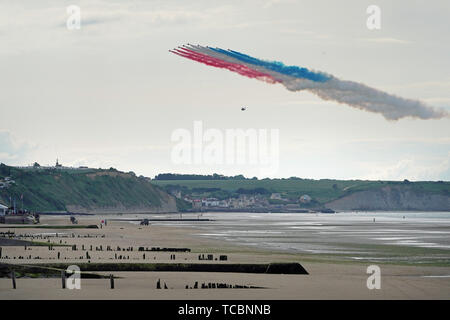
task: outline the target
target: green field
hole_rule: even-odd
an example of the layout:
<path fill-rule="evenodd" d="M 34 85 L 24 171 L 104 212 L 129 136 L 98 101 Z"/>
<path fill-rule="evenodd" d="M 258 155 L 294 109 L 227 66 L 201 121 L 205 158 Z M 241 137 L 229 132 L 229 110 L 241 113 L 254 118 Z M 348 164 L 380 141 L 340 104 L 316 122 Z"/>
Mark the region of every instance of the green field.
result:
<path fill-rule="evenodd" d="M 327 179 L 317 180 L 293 178 L 295 179 L 269 179 L 257 180 L 251 179 L 233 180 L 151 180 L 153 184 L 166 188 L 168 190 L 181 188 L 181 191 L 189 194 L 193 193 L 206 196 L 216 196 L 222 199 L 221 195 L 236 196 L 239 189 L 251 190 L 262 188 L 266 190 L 270 193 L 282 193 L 286 198 L 297 199 L 302 195 L 307 194 L 320 203 L 324 203 L 354 192 L 359 191 L 381 188 L 387 186 L 396 186 L 401 185 L 421 192 L 450 194 L 450 182 L 420 182 L 398 181 L 378 181 L 356 180 L 333 180 Z"/>

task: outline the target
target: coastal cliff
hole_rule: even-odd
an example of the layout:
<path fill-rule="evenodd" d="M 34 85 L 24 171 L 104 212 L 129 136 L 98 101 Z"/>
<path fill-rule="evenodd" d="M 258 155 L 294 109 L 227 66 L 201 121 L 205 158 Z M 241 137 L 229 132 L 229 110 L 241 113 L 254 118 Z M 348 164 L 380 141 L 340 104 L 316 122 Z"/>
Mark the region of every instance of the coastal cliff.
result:
<path fill-rule="evenodd" d="M 402 186 L 386 186 L 381 188 L 355 192 L 324 204 L 326 207 L 335 210 L 358 210 L 363 211 L 374 210 L 397 211 L 401 210 L 416 211 L 450 211 L 450 195 L 442 193 L 433 193 L 423 192 L 408 186 Z"/>
<path fill-rule="evenodd" d="M 12 167 L 0 164 L 0 178 L 12 181 L 8 186 L 0 189 L 0 202 L 7 205 L 16 203 L 17 209 L 23 207 L 29 210 L 41 212 L 100 213 L 153 213 L 178 212 L 176 199 L 160 188 L 151 184 L 147 178 L 137 176 L 132 172 L 122 172 L 115 169 L 67 168 L 22 168 Z"/>

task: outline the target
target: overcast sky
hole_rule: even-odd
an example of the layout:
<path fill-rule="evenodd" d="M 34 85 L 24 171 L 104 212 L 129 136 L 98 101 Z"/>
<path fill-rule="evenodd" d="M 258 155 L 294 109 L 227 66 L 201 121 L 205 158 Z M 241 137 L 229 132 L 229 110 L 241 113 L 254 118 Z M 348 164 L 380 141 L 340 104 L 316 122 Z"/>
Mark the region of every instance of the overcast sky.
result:
<path fill-rule="evenodd" d="M 449 1 L 366 1 L 362 0 L 346 1 L 245 0 L 233 1 L 108 1 L 104 0 L 86 1 L 10 1 L 0 0 L 0 161 L 10 165 L 53 164 L 57 156 L 64 165 L 116 168 L 148 176 L 164 172 L 240 174 L 263 177 L 254 166 L 224 165 L 176 165 L 171 159 L 171 135 L 178 127 L 193 131 L 193 121 L 202 121 L 204 128 L 222 129 L 279 129 L 279 170 L 271 176 L 283 177 L 298 176 L 304 178 L 450 180 L 450 119 L 432 120 L 403 119 L 389 122 L 379 114 L 370 113 L 332 102 L 325 102 L 308 92 L 290 92 L 281 85 L 271 85 L 226 71 L 205 66 L 169 53 L 169 49 L 188 43 L 230 48 L 259 58 L 279 61 L 326 72 L 342 79 L 356 81 L 402 97 L 421 100 L 432 106 L 450 109 L 450 46 Z M 376 3 L 381 9 L 381 30 L 368 30 L 366 7 Z M 67 5 L 78 5 L 81 9 L 81 30 L 67 30 Z M 249 107 L 244 113 L 239 109 L 244 105 Z"/>

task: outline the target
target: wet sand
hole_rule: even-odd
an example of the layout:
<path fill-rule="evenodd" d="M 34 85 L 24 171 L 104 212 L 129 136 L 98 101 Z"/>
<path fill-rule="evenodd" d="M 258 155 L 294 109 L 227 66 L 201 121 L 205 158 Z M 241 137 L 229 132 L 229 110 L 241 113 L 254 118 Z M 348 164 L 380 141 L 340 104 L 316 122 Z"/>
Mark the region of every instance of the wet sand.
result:
<path fill-rule="evenodd" d="M 357 262 L 342 262 L 331 256 L 292 253 L 241 245 L 215 239 L 209 239 L 198 236 L 200 230 L 193 228 L 152 225 L 148 226 L 135 225 L 125 222 L 109 222 L 107 226 L 99 229 L 16 229 L 12 227 L 1 231 L 11 230 L 18 234 L 40 234 L 59 233 L 57 238 L 54 234 L 49 238 L 52 243 L 61 244 L 77 245 L 78 251 L 72 251 L 70 247 L 54 247 L 50 251 L 47 246 L 37 247 L 3 246 L 3 257 L 1 262 L 21 264 L 55 262 L 86 263 L 85 251 L 80 250 L 83 244 L 87 250 L 92 244 L 93 250 L 89 252 L 91 262 L 164 263 L 210 263 L 198 260 L 198 254 L 228 255 L 228 260 L 219 263 L 249 263 L 300 262 L 310 275 L 295 275 L 199 272 L 110 272 L 116 277 L 114 290 L 109 288 L 109 279 L 81 279 L 81 290 L 61 290 L 61 278 L 17 278 L 17 290 L 12 289 L 11 279 L 5 278 L 0 279 L 0 299 L 450 299 L 450 269 L 446 267 L 411 265 L 378 264 L 381 269 L 381 290 L 368 290 L 366 283 L 368 276 L 366 270 L 369 263 Z M 192 287 L 195 281 L 257 286 L 265 289 L 185 289 L 186 285 Z M 177 247 L 190 248 L 192 252 L 145 252 L 145 260 L 142 252 L 137 251 L 138 246 L 151 247 Z M 59 225 L 67 225 L 68 218 L 43 217 L 40 224 Z M 132 246 L 134 251 L 105 251 L 106 246 L 126 248 Z M 168 289 L 155 289 L 158 279 L 167 284 Z M 79 218 L 79 224 L 92 224 L 92 218 Z M 41 257 L 41 259 L 16 259 L 19 255 L 24 256 Z M 119 253 L 128 258 L 124 260 L 113 259 Z M 94 250 L 102 244 L 103 251 Z M 175 260 L 170 259 L 170 254 L 175 254 Z M 33 239 L 45 242 L 49 239 Z M 59 251 L 60 259 L 56 259 Z"/>

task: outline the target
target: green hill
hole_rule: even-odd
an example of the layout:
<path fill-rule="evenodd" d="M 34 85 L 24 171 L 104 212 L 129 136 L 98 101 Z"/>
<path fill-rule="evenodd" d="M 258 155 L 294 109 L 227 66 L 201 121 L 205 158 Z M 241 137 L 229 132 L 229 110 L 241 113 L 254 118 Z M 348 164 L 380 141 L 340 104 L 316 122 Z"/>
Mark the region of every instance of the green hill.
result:
<path fill-rule="evenodd" d="M 412 182 L 406 181 L 333 180 L 329 179 L 316 180 L 295 178 L 283 179 L 231 179 L 214 180 L 210 179 L 202 180 L 197 179 L 191 180 L 152 180 L 153 184 L 165 188 L 167 192 L 179 191 L 183 194 L 196 198 L 211 197 L 222 199 L 237 197 L 242 194 L 258 194 L 269 198 L 272 193 L 280 193 L 286 201 L 298 202 L 299 197 L 306 194 L 313 199 L 312 205 L 318 207 L 326 207 L 332 202 L 333 207 L 360 210 L 415 210 L 450 210 L 450 182 L 439 181 L 435 182 L 429 181 Z M 270 201 L 275 204 L 275 199 Z"/>
<path fill-rule="evenodd" d="M 298 203 L 302 207 L 327 207 L 340 210 L 438 210 L 450 211 L 450 182 L 432 182 L 346 180 L 336 180 L 326 179 L 318 180 L 294 178 L 284 179 L 246 179 L 242 176 L 228 177 L 217 175 L 208 176 L 204 179 L 199 175 L 185 176 L 181 175 L 159 175 L 159 180 L 151 180 L 142 176 L 138 177 L 132 172 L 125 173 L 113 169 L 69 168 L 61 167 L 55 168 L 35 167 L 19 168 L 0 164 L 0 203 L 9 205 L 10 199 L 15 200 L 18 208 L 22 207 L 21 195 L 23 195 L 23 204 L 26 209 L 43 212 L 56 211 L 65 211 L 79 213 L 129 213 L 174 212 L 191 208 L 189 203 L 176 199 L 167 193 L 179 194 L 193 198 L 203 198 L 212 197 L 221 199 L 237 198 L 241 195 L 256 195 L 267 198 L 270 204 L 276 205 L 282 203 Z M 308 195 L 313 199 L 309 204 L 299 203 L 299 196 Z M 270 199 L 271 193 L 279 193 L 284 200 Z M 170 180 L 162 180 L 165 176 Z"/>
<path fill-rule="evenodd" d="M 434 193 L 450 193 L 450 182 L 420 182 L 398 181 L 380 181 L 358 180 L 334 180 L 326 179 L 316 180 L 308 179 L 292 178 L 290 179 L 267 179 L 257 180 L 251 179 L 231 180 L 151 180 L 153 184 L 169 189 L 178 186 L 192 192 L 200 192 L 204 191 L 205 195 L 219 191 L 223 191 L 231 195 L 239 193 L 239 189 L 255 190 L 263 188 L 270 193 L 281 193 L 285 194 L 287 198 L 297 198 L 303 194 L 307 194 L 323 203 L 333 200 L 353 192 L 375 189 L 387 186 L 408 186 L 418 191 Z"/>
<path fill-rule="evenodd" d="M 10 199 L 15 200 L 18 208 L 22 207 L 21 195 L 23 195 L 23 204 L 26 209 L 36 211 L 67 211 L 79 213 L 148 212 L 170 212 L 177 211 L 175 199 L 160 188 L 149 183 L 148 178 L 138 177 L 133 172 L 127 173 L 121 172 L 112 168 L 108 170 L 96 169 L 41 168 L 18 168 L 0 164 L 0 181 L 4 182 L 8 177 L 15 182 L 0 190 L 0 202 L 9 206 Z"/>

